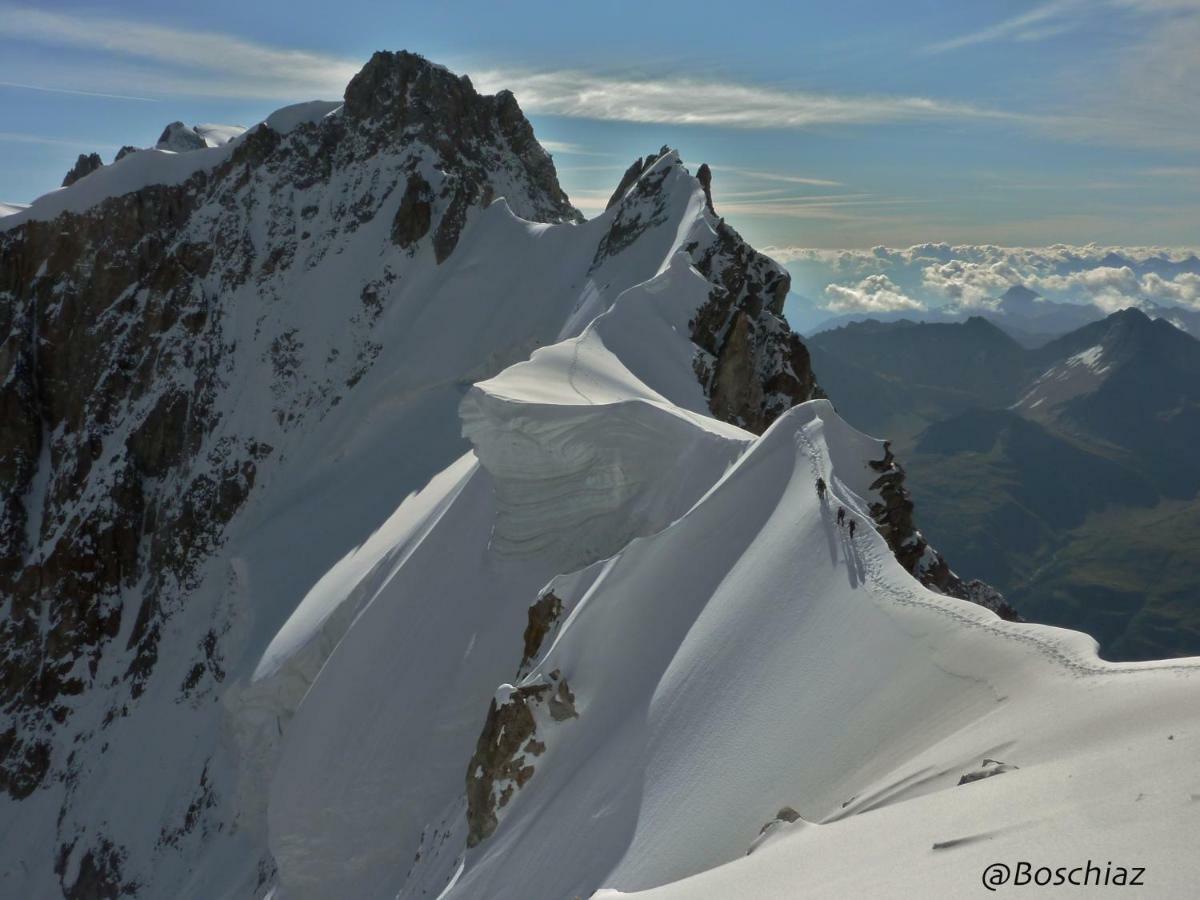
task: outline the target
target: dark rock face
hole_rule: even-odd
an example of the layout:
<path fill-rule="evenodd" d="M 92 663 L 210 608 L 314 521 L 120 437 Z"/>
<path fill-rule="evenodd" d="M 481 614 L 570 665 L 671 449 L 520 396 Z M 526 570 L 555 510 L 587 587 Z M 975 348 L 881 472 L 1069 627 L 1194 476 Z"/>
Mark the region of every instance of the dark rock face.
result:
<path fill-rule="evenodd" d="M 965 582 L 954 573 L 941 555 L 928 542 L 914 523 L 914 502 L 904 485 L 905 471 L 895 458 L 888 441 L 884 443 L 885 457 L 870 462 L 871 468 L 879 474 L 870 487 L 882 498 L 871 505 L 872 517 L 879 532 L 883 535 L 897 560 L 923 584 L 942 593 L 982 605 L 1008 621 L 1024 621 L 998 591 L 978 580 Z"/>
<path fill-rule="evenodd" d="M 713 212 L 711 197 L 711 171 L 704 165 L 705 231 L 689 240 L 682 249 L 690 255 L 694 267 L 713 285 L 708 299 L 691 322 L 691 338 L 699 349 L 694 365 L 715 417 L 760 434 L 779 416 L 796 403 L 824 396 L 815 380 L 806 347 L 781 316 L 791 277 L 782 267 L 745 243 L 739 234 Z M 617 209 L 609 228 L 598 247 L 592 267 L 595 271 L 603 260 L 630 245 L 672 215 L 668 206 L 678 178 L 689 178 L 675 152 L 665 146 L 656 154 L 635 161 L 626 172 L 608 207 Z"/>
<path fill-rule="evenodd" d="M 551 590 L 545 594 L 529 608 L 527 625 L 523 636 L 524 644 L 524 651 L 518 671 L 518 677 L 528 669 L 537 657 L 547 634 L 558 624 L 563 612 L 563 603 Z"/>
<path fill-rule="evenodd" d="M 129 155 L 138 152 L 140 148 L 129 145 L 124 145 L 119 150 L 114 158 L 114 162 L 119 161 Z"/>
<path fill-rule="evenodd" d="M 703 163 L 699 168 L 696 176 L 704 192 L 706 203 L 706 208 L 711 214 L 716 215 L 711 193 L 712 175 L 711 170 L 707 163 Z"/>
<path fill-rule="evenodd" d="M 55 871 L 59 878 L 65 900 L 112 900 L 124 896 L 136 896 L 139 885 L 135 882 L 121 882 L 120 873 L 124 859 L 124 854 L 107 841 L 102 841 L 99 847 L 86 850 L 83 854 L 73 881 L 66 881 L 68 858 L 74 849 L 73 845 L 64 845 L 60 850 Z"/>
<path fill-rule="evenodd" d="M 0 478 L 5 484 L 0 509 L 0 591 L 14 600 L 0 628 L 0 706 L 15 718 L 0 766 L 0 780 L 13 796 L 25 796 L 38 785 L 48 766 L 51 732 L 69 713 L 57 698 L 82 693 L 95 675 L 105 647 L 116 635 L 122 615 L 122 596 L 147 570 L 152 572 L 130 641 L 132 691 L 154 650 L 158 596 L 171 576 L 186 579 L 197 557 L 212 547 L 215 527 L 230 514 L 253 480 L 253 459 L 231 464 L 223 477 L 206 474 L 164 495 L 156 482 L 195 449 L 209 422 L 214 365 L 163 339 L 174 324 L 197 311 L 181 286 L 189 262 L 203 266 L 208 254 L 180 246 L 168 251 L 169 233 L 179 223 L 176 191 L 163 189 L 106 204 L 106 213 L 29 223 L 0 237 L 0 371 L 4 371 L 0 405 L 11 412 L 0 440 Z M 163 394 L 154 401 L 153 384 L 160 374 L 185 360 L 195 366 L 195 387 L 190 394 Z M 121 296 L 135 283 L 158 286 L 158 296 L 139 309 Z M 32 490 L 38 475 L 46 482 L 41 497 Z M 124 447 L 112 439 L 128 432 Z M 43 277 L 30 276 L 44 264 Z M 179 541 L 166 530 L 179 528 Z"/>
<path fill-rule="evenodd" d="M 758 835 L 748 848 L 744 855 L 748 856 L 755 852 L 768 836 L 784 825 L 803 821 L 802 817 L 796 810 L 789 806 L 784 806 L 776 813 L 775 817 L 768 821 L 761 827 Z"/>
<path fill-rule="evenodd" d="M 703 352 L 696 360 L 696 372 L 708 395 L 714 416 L 760 434 L 793 405 L 825 396 L 816 382 L 807 348 L 782 317 L 783 305 L 790 287 L 790 276 L 784 268 L 749 246 L 722 218 L 714 222 L 715 238 L 706 246 L 689 247 L 695 266 L 714 286 L 709 298 L 692 323 L 692 339 Z M 711 171 L 702 166 L 706 206 L 712 216 Z"/>
<path fill-rule="evenodd" d="M 62 187 L 67 187 L 102 167 L 103 163 L 100 156 L 96 153 L 86 154 L 80 154 L 75 164 L 63 179 Z"/>
<path fill-rule="evenodd" d="M 556 669 L 547 680 L 544 676 L 536 683 L 513 689 L 502 703 L 493 700 L 466 774 L 466 785 L 468 834 L 467 847 L 474 847 L 491 835 L 499 824 L 497 814 L 534 775 L 535 768 L 531 760 L 545 753 L 546 743 L 536 738 L 538 731 L 536 712 L 544 708 L 556 723 L 578 717 L 574 694 Z"/>
<path fill-rule="evenodd" d="M 393 222 L 392 239 L 399 246 L 406 249 L 412 246 L 429 232 L 432 214 L 432 191 L 429 185 L 420 175 L 413 173 L 408 178 L 406 189 Z"/>
<path fill-rule="evenodd" d="M 495 196 L 494 180 L 505 174 L 531 187 L 522 195 L 535 199 L 531 204 L 520 197 L 508 197 L 518 215 L 539 222 L 583 221 L 559 186 L 551 158 L 538 143 L 514 96 L 507 90 L 491 97 L 477 94 L 467 76 L 457 76 L 413 53 L 378 51 L 346 88 L 343 119 L 364 138 L 354 152 L 370 156 L 400 140 L 418 140 L 433 148 L 446 165 L 447 179 L 434 191 L 412 168 L 394 232 L 398 245 L 404 247 L 433 228 L 437 262 L 445 261 L 456 245 L 470 208 L 489 204 Z"/>
<path fill-rule="evenodd" d="M 668 148 L 663 147 L 657 154 L 650 154 L 643 158 L 635 159 L 624 174 L 606 205 L 606 210 L 610 209 L 620 201 L 644 173 Z"/>

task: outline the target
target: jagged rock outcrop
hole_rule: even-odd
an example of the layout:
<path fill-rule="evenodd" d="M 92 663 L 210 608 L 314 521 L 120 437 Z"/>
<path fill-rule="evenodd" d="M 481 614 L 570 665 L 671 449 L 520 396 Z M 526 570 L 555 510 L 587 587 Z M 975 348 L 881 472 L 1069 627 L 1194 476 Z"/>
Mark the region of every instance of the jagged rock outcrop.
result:
<path fill-rule="evenodd" d="M 782 413 L 795 404 L 824 396 L 814 378 L 807 349 L 783 318 L 783 307 L 790 285 L 790 276 L 784 268 L 748 245 L 734 229 L 714 213 L 711 196 L 711 170 L 702 165 L 706 232 L 692 237 L 684 246 L 695 266 L 713 285 L 709 298 L 691 322 L 691 338 L 700 350 L 693 365 L 717 418 L 760 434 Z M 670 217 L 665 186 L 675 167 L 683 166 L 674 150 L 664 146 L 658 153 L 635 161 L 626 172 L 608 205 L 619 209 L 598 249 L 593 269 L 605 258 L 621 250 Z"/>
<path fill-rule="evenodd" d="M 416 140 L 431 147 L 448 165 L 436 194 L 442 208 L 440 219 L 434 223 L 426 209 L 434 193 L 415 167 L 411 168 L 394 234 L 401 247 L 432 228 L 435 251 L 440 263 L 454 250 L 469 208 L 490 203 L 499 193 L 508 194 L 507 180 L 527 187 L 513 198 L 516 213 L 535 221 L 583 221 L 559 186 L 552 160 L 537 141 L 512 92 L 502 91 L 494 96 L 479 96 L 468 77 L 458 76 L 411 53 L 378 52 L 346 88 L 343 118 L 364 136 L 360 153 L 370 155 L 400 139 Z M 537 198 L 532 207 L 521 207 L 519 197 Z"/>
<path fill-rule="evenodd" d="M 697 171 L 696 176 L 704 192 L 706 204 L 706 208 L 711 214 L 716 215 L 715 208 L 713 204 L 711 191 L 712 179 L 712 175 L 711 170 L 707 163 L 703 163 Z"/>
<path fill-rule="evenodd" d="M 715 417 L 760 434 L 781 414 L 798 403 L 825 396 L 816 381 L 807 349 L 783 317 L 783 306 L 790 287 L 790 274 L 780 265 L 752 248 L 720 217 L 714 221 L 715 240 L 690 247 L 696 268 L 714 285 L 708 301 L 692 322 L 692 339 L 703 352 L 696 360 L 696 371 L 710 399 L 710 406 Z M 709 215 L 714 216 L 711 192 L 711 172 L 704 165 L 702 181 Z"/>
<path fill-rule="evenodd" d="M 118 151 L 114 158 L 114 162 L 119 161 L 131 154 L 138 152 L 140 148 L 129 145 L 123 145 Z"/>
<path fill-rule="evenodd" d="M 893 454 L 889 442 L 884 442 L 885 455 L 882 459 L 870 461 L 871 468 L 879 474 L 870 487 L 882 498 L 871 505 L 871 513 L 877 529 L 887 541 L 897 560 L 923 584 L 942 593 L 982 605 L 1008 621 L 1022 621 L 1021 617 L 999 592 L 979 580 L 964 581 L 954 573 L 939 552 L 930 545 L 914 522 L 914 503 L 905 485 L 905 471 Z"/>
<path fill-rule="evenodd" d="M 65 176 L 62 182 L 62 187 L 67 187 L 102 167 L 103 163 L 101 157 L 96 153 L 80 154 L 75 164 Z"/>
<path fill-rule="evenodd" d="M 518 671 L 518 677 L 526 673 L 538 656 L 546 637 L 560 621 L 563 613 L 563 602 L 553 591 L 548 591 L 529 607 L 527 625 L 523 636 L 524 648 L 521 662 Z"/>
<path fill-rule="evenodd" d="M 506 807 L 515 793 L 533 777 L 536 768 L 531 761 L 546 752 L 546 741 L 537 739 L 538 719 L 544 710 L 555 723 L 578 717 L 574 696 L 565 678 L 556 670 L 532 683 L 502 689 L 500 700 L 493 699 L 466 776 L 467 817 L 468 827 L 467 847 L 474 847 L 493 833 L 498 824 L 498 812 Z"/>
<path fill-rule="evenodd" d="M 658 153 L 635 159 L 624 173 L 617 186 L 607 203 L 605 209 L 610 209 L 620 201 L 637 181 L 658 158 L 669 151 L 669 148 L 664 146 Z"/>

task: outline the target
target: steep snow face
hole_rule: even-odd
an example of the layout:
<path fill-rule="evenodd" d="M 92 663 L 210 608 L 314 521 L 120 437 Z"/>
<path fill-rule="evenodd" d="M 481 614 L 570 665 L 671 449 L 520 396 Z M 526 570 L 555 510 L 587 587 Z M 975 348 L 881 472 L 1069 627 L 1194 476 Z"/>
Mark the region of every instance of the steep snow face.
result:
<path fill-rule="evenodd" d="M 472 389 L 462 403 L 464 427 L 486 469 L 476 463 L 415 551 L 394 550 L 352 589 L 367 601 L 305 695 L 286 733 L 283 754 L 272 783 L 270 808 L 271 846 L 287 896 L 322 897 L 341 891 L 357 896 L 394 896 L 415 853 L 423 854 L 425 868 L 439 865 L 447 832 L 461 831 L 463 775 L 496 684 L 513 676 L 520 659 L 513 656 L 532 596 L 555 575 L 614 553 L 632 538 L 661 530 L 691 507 L 751 440 L 750 434 L 674 404 L 660 391 L 679 391 L 676 398 L 702 409 L 703 399 L 695 384 L 668 384 L 673 353 L 683 374 L 690 374 L 689 342 L 679 331 L 688 309 L 707 294 L 681 254 L 668 269 L 645 284 L 631 289 L 581 335 L 549 348 Z M 628 366 L 613 350 L 630 349 Z M 371 735 L 366 741 L 346 741 L 354 733 Z"/>
<path fill-rule="evenodd" d="M 375 591 L 304 697 L 288 731 L 270 802 L 271 842 L 283 897 L 383 896 L 530 899 L 650 891 L 673 897 L 794 896 L 798 887 L 825 896 L 912 890 L 928 870 L 935 893 L 953 894 L 995 860 L 1034 858 L 1051 848 L 1118 859 L 1132 856 L 1178 867 L 1197 814 L 1186 799 L 1197 742 L 1196 662 L 1114 665 L 1098 660 L 1092 639 L 1059 629 L 1003 622 L 984 608 L 923 589 L 897 562 L 883 539 L 866 525 L 881 443 L 851 429 L 824 400 L 798 406 L 757 439 L 706 417 L 696 395 L 671 378 L 678 317 L 697 274 L 678 256 L 663 274 L 624 295 L 587 330 L 472 388 L 461 411 L 479 463 L 413 558 L 379 567 L 365 582 Z M 621 485 L 636 483 L 640 508 L 662 510 L 633 540 L 587 490 L 593 472 L 609 502 L 621 503 Z M 680 461 L 673 478 L 641 477 L 662 454 Z M 797 816 L 755 841 L 782 806 Z M 854 539 L 835 520 L 840 505 L 859 526 Z M 660 352 L 644 355 L 636 334 L 645 326 Z M 572 573 L 541 579 L 586 556 L 599 557 Z M 1075 825 L 1069 842 L 1054 841 L 1064 818 Z M 655 425 L 630 428 L 631 407 Z M 574 452 L 593 454 L 590 469 L 575 464 Z M 818 476 L 830 486 L 824 501 L 813 490 Z"/>
<path fill-rule="evenodd" d="M 298 892 L 341 870 L 367 894 L 400 880 L 395 847 L 410 855 L 462 799 L 463 773 L 496 686 L 515 673 L 510 635 L 520 635 L 531 599 L 550 580 L 670 525 L 716 481 L 753 435 L 705 415 L 714 395 L 697 373 L 696 313 L 718 324 L 710 362 L 727 347 L 765 383 L 740 408 L 757 421 L 776 412 L 765 400 L 811 383 L 763 299 L 778 291 L 778 267 L 744 245 L 705 208 L 704 191 L 671 151 L 658 155 L 642 181 L 600 218 L 580 224 L 511 95 L 479 97 L 467 81 L 408 54 L 378 54 L 348 88 L 344 103 L 292 106 L 219 148 L 131 153 L 0 223 L 0 577 L 7 603 L 0 626 L 0 738 L 5 890 L 20 895 L 264 896 L 276 884 L 276 853 Z M 503 395 L 571 374 L 541 398 L 557 420 L 536 433 L 537 473 L 500 444 L 525 438 Z M 364 733 L 357 691 L 383 709 L 378 736 L 348 747 L 328 716 Z M 344 796 L 376 796 L 383 783 L 406 804 L 342 804 Z M 546 541 L 522 498 L 530 497 L 561 533 Z M 560 346 L 513 370 L 539 348 L 575 339 L 573 364 Z M 470 441 L 463 438 L 458 406 L 469 393 Z M 746 272 L 738 284 L 703 273 Z"/>
<path fill-rule="evenodd" d="M 0 217 L 12 215 L 28 208 L 28 204 L 23 204 L 7 202 L 0 202 Z"/>
<path fill-rule="evenodd" d="M 974 884 L 988 861 L 1044 855 L 1065 816 L 1076 825 L 1068 850 L 1124 858 L 1144 852 L 1165 867 L 1178 864 L 1198 815 L 1186 800 L 1192 737 L 1199 718 L 1190 698 L 1200 669 L 1194 664 L 1118 667 L 1101 663 L 1084 635 L 1001 622 L 982 609 L 922 589 L 897 565 L 879 536 L 861 528 L 852 542 L 835 522 L 837 505 L 862 516 L 865 462 L 880 452 L 874 442 L 856 434 L 820 401 L 801 406 L 780 420 L 685 518 L 590 570 L 548 585 L 563 604 L 565 621 L 516 690 L 557 678 L 570 686 L 575 717 L 538 719 L 537 739 L 547 749 L 524 755 L 533 770 L 502 810 L 495 833 L 463 855 L 463 867 L 447 897 L 584 897 L 600 886 L 629 892 L 663 885 L 738 859 L 777 810 L 788 805 L 817 828 L 792 826 L 788 854 L 719 870 L 662 895 L 685 897 L 795 896 L 797 889 L 831 897 L 890 891 L 890 872 L 911 888 L 923 877 L 933 846 L 973 838 L 988 845 L 932 862 L 934 895 L 953 895 L 957 884 Z M 984 785 L 960 786 L 987 758 L 1012 766 Z M 891 829 L 892 854 L 879 857 L 873 838 Z M 819 501 L 812 485 L 818 473 L 831 485 L 829 502 Z M 1139 793 L 1164 792 L 1152 811 L 1139 809 Z M 885 806 L 895 808 L 885 828 L 873 816 Z M 436 886 L 416 882 L 409 896 Z M 1143 833 L 1144 822 L 1170 820 Z"/>

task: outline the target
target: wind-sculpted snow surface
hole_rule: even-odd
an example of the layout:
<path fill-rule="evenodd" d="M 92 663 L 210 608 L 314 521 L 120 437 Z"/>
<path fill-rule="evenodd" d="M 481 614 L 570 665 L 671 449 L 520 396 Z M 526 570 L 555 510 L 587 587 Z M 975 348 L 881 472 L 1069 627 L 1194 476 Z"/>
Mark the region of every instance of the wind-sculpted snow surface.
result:
<path fill-rule="evenodd" d="M 524 621 L 512 593 L 575 556 L 591 529 L 624 540 L 577 491 L 579 471 L 560 476 L 553 459 L 576 433 L 614 459 L 651 450 L 620 423 L 631 402 L 689 427 L 660 427 L 657 453 L 692 453 L 703 434 L 724 440 L 703 445 L 714 463 L 744 449 L 748 437 L 704 418 L 646 385 L 658 372 L 632 348 L 629 367 L 604 342 L 628 309 L 658 317 L 650 287 L 687 285 L 687 273 L 673 265 L 665 276 L 626 294 L 588 330 L 475 387 L 462 406 L 491 494 L 458 499 L 462 521 L 426 539 L 427 565 L 405 589 L 406 563 L 351 628 L 299 708 L 272 801 L 273 843 L 284 896 L 321 897 L 349 888 L 357 896 L 549 899 L 659 888 L 671 897 L 726 897 L 863 895 L 959 894 L 972 890 L 987 862 L 1043 855 L 1048 866 L 1085 864 L 1087 854 L 1160 867 L 1168 888 L 1186 883 L 1178 868 L 1195 825 L 1196 665 L 1111 665 L 1099 661 L 1089 637 L 1055 629 L 1003 622 L 985 609 L 924 589 L 865 522 L 880 444 L 846 426 L 825 401 L 811 401 L 784 416 L 723 474 L 696 472 L 694 505 L 666 478 L 640 484 L 643 505 L 665 490 L 681 514 L 609 556 L 526 594 L 554 596 L 553 616 L 516 681 Z M 503 536 L 507 479 L 528 482 L 536 511 L 545 500 L 533 481 L 537 472 L 564 488 L 562 514 L 522 518 L 524 541 L 513 547 Z M 408 631 L 420 592 L 439 597 L 437 618 Z M 755 842 L 761 827 L 786 805 L 802 817 Z M 446 663 L 428 647 L 444 648 L 452 620 L 470 622 Z M 835 523 L 838 504 L 861 523 L 854 541 Z M 1054 841 L 1063 817 L 1073 824 L 1071 840 Z M 614 418 L 612 433 L 592 425 L 588 416 Z M 812 487 L 819 475 L 831 486 L 823 502 Z M 483 687 L 488 669 L 498 675 L 494 696 Z M 558 541 L 560 531 L 583 534 L 580 542 Z M 421 777 L 397 765 L 397 759 L 420 765 Z M 462 700 L 483 694 L 474 716 Z"/>
<path fill-rule="evenodd" d="M 984 608 L 924 589 L 895 559 L 883 538 L 866 526 L 882 444 L 847 427 L 825 400 L 797 406 L 758 440 L 704 416 L 701 396 L 669 370 L 686 362 L 677 321 L 698 275 L 680 256 L 658 277 L 625 293 L 581 335 L 543 350 L 469 391 L 461 410 L 489 489 L 458 496 L 420 548 L 426 562 L 402 564 L 351 627 L 300 705 L 272 791 L 272 844 L 284 897 L 381 896 L 533 899 L 658 889 L 680 897 L 735 897 L 915 893 L 925 878 L 943 896 L 971 891 L 988 861 L 1070 850 L 1046 865 L 1072 865 L 1080 852 L 1178 867 L 1195 823 L 1191 758 L 1196 749 L 1195 664 L 1117 666 L 1101 662 L 1089 637 L 1055 629 L 1003 622 Z M 627 484 L 640 509 L 662 511 L 632 538 L 604 504 L 625 504 Z M 656 454 L 679 460 L 689 490 L 656 469 Z M 531 660 L 523 607 L 533 604 L 541 617 Z M 835 520 L 839 504 L 861 525 L 853 542 Z M 782 806 L 801 817 L 757 835 Z M 1074 823 L 1071 841 L 1052 841 L 1062 816 Z M 571 574 L 544 577 L 587 556 L 595 560 Z M 656 426 L 628 427 L 631 407 Z M 807 846 L 824 858 L 814 882 Z M 895 854 L 876 856 L 881 830 Z M 831 486 L 823 502 L 813 488 L 818 476 Z M 1173 870 L 1162 883 L 1178 887 L 1185 879 Z"/>
<path fill-rule="evenodd" d="M 461 407 L 465 435 L 473 442 L 477 457 L 494 478 L 498 507 L 491 543 L 495 551 L 516 556 L 555 547 L 567 570 L 616 553 L 634 537 L 664 526 L 691 484 L 712 484 L 748 439 L 745 432 L 704 415 L 705 397 L 689 368 L 694 349 L 683 338 L 689 316 L 705 301 L 710 284 L 689 266 L 688 256 L 680 251 L 664 273 L 624 293 L 578 337 L 534 353 L 532 359 L 472 388 Z"/>
<path fill-rule="evenodd" d="M 270 799 L 271 844 L 286 896 L 321 897 L 345 891 L 357 896 L 393 895 L 405 882 L 396 861 L 421 856 L 413 877 L 436 880 L 466 839 L 464 777 L 497 685 L 513 676 L 520 661 L 520 638 L 530 602 L 550 578 L 615 553 L 632 538 L 661 530 L 688 510 L 733 462 L 753 436 L 671 402 L 663 392 L 688 405 L 704 407 L 697 381 L 672 378 L 673 365 L 690 378 L 690 345 L 680 332 L 690 305 L 703 295 L 703 280 L 679 255 L 663 273 L 620 296 L 613 308 L 578 336 L 534 353 L 531 359 L 472 389 L 462 403 L 464 426 L 479 459 L 461 492 L 402 566 L 386 560 L 369 578 L 373 594 L 306 694 L 289 728 Z M 631 342 L 628 366 L 605 343 L 611 334 L 616 347 Z M 365 729 L 373 736 L 363 743 L 345 739 Z"/>
<path fill-rule="evenodd" d="M 1052 868 L 1107 860 L 1157 871 L 1166 896 L 1185 896 L 1195 869 L 1184 863 L 1197 820 L 1193 758 L 1200 742 L 1195 696 L 1200 669 L 1195 663 L 1114 665 L 1099 661 L 1091 638 L 1059 629 L 1003 622 L 985 609 L 926 590 L 895 560 L 881 536 L 862 526 L 879 443 L 848 428 L 825 401 L 812 401 L 783 416 L 691 510 L 660 533 L 633 541 L 616 555 L 546 585 L 562 607 L 525 677 L 499 688 L 492 710 L 533 702 L 531 743 L 513 751 L 521 778 L 502 782 L 483 818 L 467 850 L 462 828 L 452 829 L 434 865 L 415 865 L 401 896 L 548 898 L 659 889 L 653 897 L 946 896 L 970 893 L 989 862 L 1033 859 Z M 764 826 L 785 805 L 802 819 L 773 829 L 748 861 L 739 862 Z M 556 684 L 569 684 L 573 715 L 558 719 L 543 701 Z M 861 522 L 854 541 L 835 523 L 838 504 Z M 477 751 L 466 782 L 489 776 Z M 812 488 L 818 475 L 831 486 L 825 501 Z M 984 761 L 1001 777 L 977 778 Z M 520 384 L 506 372 L 491 383 Z"/>

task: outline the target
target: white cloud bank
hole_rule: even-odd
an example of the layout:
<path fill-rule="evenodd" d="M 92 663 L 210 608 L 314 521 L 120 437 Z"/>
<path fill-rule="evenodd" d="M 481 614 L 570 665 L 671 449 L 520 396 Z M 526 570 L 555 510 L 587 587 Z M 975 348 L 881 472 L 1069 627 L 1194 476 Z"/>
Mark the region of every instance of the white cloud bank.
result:
<path fill-rule="evenodd" d="M 910 310 L 917 311 L 925 309 L 925 304 L 905 295 L 898 286 L 885 275 L 877 274 L 869 276 L 852 286 L 830 284 L 825 287 L 824 293 L 827 300 L 824 307 L 832 312 L 843 313 L 878 313 Z"/>
<path fill-rule="evenodd" d="M 797 274 L 797 289 L 810 295 L 822 295 L 829 311 L 887 311 L 948 304 L 964 308 L 987 308 L 1010 287 L 1025 286 L 1051 299 L 1093 303 L 1107 311 L 1149 302 L 1200 309 L 1200 256 L 1196 249 L 1180 248 L 1053 245 L 1039 248 L 931 243 L 902 249 L 878 247 L 867 250 L 830 250 L 790 247 L 766 248 L 771 256 L 790 265 Z"/>
<path fill-rule="evenodd" d="M 6 39 L 113 56 L 142 65 L 150 63 L 156 75 L 147 79 L 146 69 L 124 70 L 102 61 L 87 73 L 68 60 L 47 70 L 48 77 L 86 77 L 88 93 L 143 93 L 151 88 L 156 93 L 298 100 L 321 96 L 340 96 L 345 85 L 362 65 L 319 53 L 268 46 L 226 34 L 179 29 L 131 20 L 78 13 L 64 14 L 36 8 L 0 5 L 0 32 Z M 79 84 L 48 83 L 21 87 L 84 92 Z M 138 95 L 128 99 L 147 99 Z"/>

